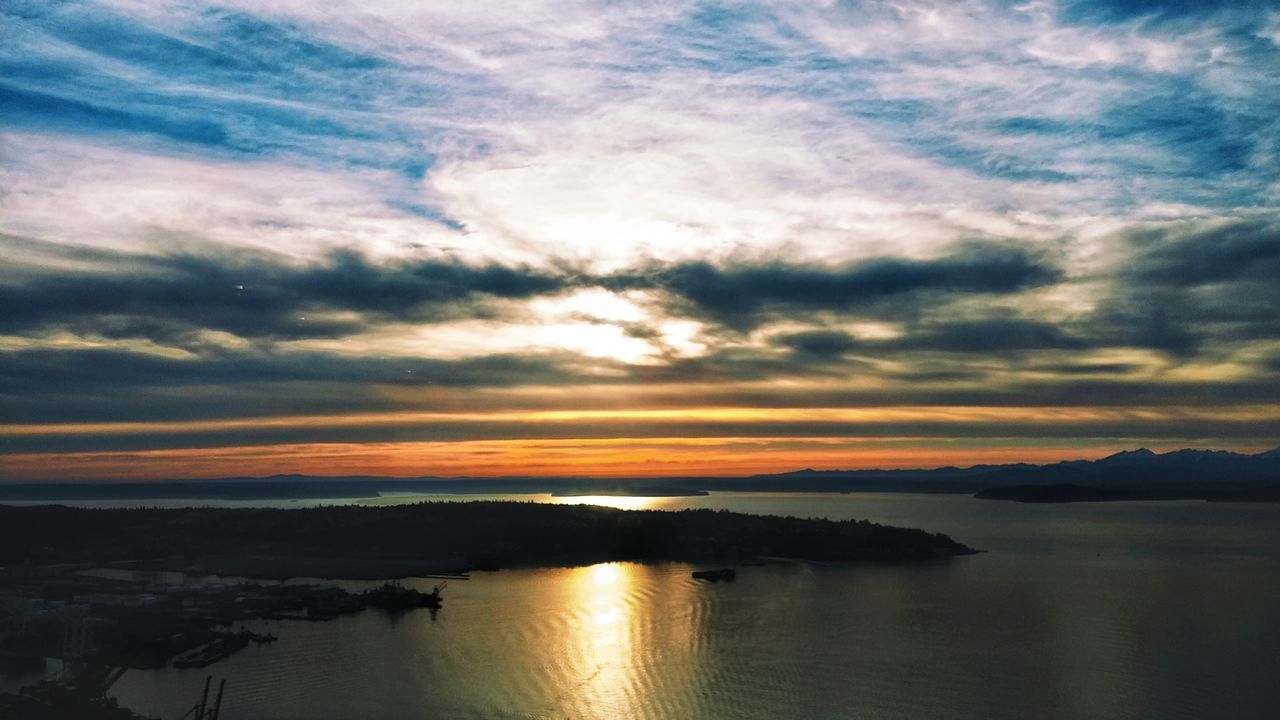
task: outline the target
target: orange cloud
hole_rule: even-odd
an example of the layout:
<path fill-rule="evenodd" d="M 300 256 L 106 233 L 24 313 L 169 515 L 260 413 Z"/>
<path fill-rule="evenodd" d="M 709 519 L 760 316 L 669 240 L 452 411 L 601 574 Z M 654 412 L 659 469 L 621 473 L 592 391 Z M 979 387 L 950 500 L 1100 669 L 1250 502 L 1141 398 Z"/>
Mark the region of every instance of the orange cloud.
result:
<path fill-rule="evenodd" d="M 299 473 L 320 476 L 359 475 L 406 476 L 553 476 L 648 477 L 682 475 L 718 476 L 789 471 L 804 467 L 833 468 L 896 468 L 1017 462 L 1051 462 L 1067 458 L 1097 458 L 1133 445 L 1125 442 L 1019 444 L 1019 440 L 939 441 L 935 438 L 722 438 L 569 439 L 378 443 L 324 443 L 202 449 L 13 454 L 0 457 L 0 470 L 7 478 L 32 480 L 201 478 Z M 1156 444 L 1152 449 L 1175 449 L 1177 444 Z M 1252 451 L 1261 449 L 1249 446 L 1235 448 Z"/>

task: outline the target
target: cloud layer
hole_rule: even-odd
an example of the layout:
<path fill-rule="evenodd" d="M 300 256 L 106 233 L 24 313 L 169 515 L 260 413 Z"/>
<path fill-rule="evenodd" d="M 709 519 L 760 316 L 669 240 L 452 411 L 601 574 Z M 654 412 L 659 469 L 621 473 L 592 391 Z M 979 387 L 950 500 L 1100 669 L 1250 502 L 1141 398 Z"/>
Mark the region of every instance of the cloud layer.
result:
<path fill-rule="evenodd" d="M 1096 452 L 1137 442 L 1274 446 L 1280 398 L 1280 13 L 1266 4 L 1105 2 L 513 3 L 502 12 L 454 3 L 148 2 L 6 3 L 0 21 L 0 351 L 0 477 L 176 473 L 186 461 L 197 475 L 308 469 L 338 442 L 377 468 L 480 472 L 572 468 L 575 439 L 592 473 L 716 472 L 732 447 L 737 467 L 781 469 L 807 452 L 832 464 L 903 464 L 1054 452 Z M 458 465 L 414 442 L 489 449 Z M 198 458 L 254 446 L 250 471 Z M 1009 421 L 973 408 L 1024 409 L 1031 421 Z M 614 413 L 553 424 L 544 413 Z M 893 413 L 931 407 L 947 421 Z M 459 422 L 440 413 L 492 413 Z"/>

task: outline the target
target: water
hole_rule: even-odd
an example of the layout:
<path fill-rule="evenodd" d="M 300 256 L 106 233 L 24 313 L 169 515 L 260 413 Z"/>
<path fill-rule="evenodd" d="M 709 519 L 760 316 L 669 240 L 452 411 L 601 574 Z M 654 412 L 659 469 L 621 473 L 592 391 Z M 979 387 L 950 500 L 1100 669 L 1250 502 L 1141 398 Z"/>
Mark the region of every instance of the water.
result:
<path fill-rule="evenodd" d="M 145 714 L 174 719 L 194 705 L 207 674 L 228 680 L 223 718 L 913 718 L 1269 718 L 1280 705 L 1280 621 L 1280 505 L 1159 502 L 1039 506 L 976 500 L 961 496 L 714 494 L 708 497 L 599 500 L 626 506 L 727 508 L 740 511 L 872 520 L 945 532 L 988 553 L 934 565 L 828 567 L 799 564 L 741 568 L 736 582 L 711 584 L 692 580 L 688 565 L 624 564 L 482 573 L 447 587 L 445 607 L 435 617 L 423 610 L 394 617 L 372 610 L 329 623 L 259 622 L 252 628 L 281 638 L 200 670 L 129 671 L 112 691 L 122 703 Z"/>

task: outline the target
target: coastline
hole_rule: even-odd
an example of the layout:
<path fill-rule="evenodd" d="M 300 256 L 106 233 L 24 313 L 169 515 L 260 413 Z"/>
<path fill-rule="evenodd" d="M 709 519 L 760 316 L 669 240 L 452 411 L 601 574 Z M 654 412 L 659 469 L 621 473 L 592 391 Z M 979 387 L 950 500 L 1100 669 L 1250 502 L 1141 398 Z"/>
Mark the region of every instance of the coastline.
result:
<path fill-rule="evenodd" d="M 0 507 L 0 546 L 7 549 L 0 561 L 11 572 L 29 572 L 36 568 L 90 563 L 97 566 L 276 579 L 307 577 L 368 580 L 520 567 L 585 565 L 611 561 L 742 562 L 768 556 L 827 562 L 924 561 L 973 554 L 975 550 L 944 535 L 853 520 L 837 521 L 702 510 L 623 510 L 587 505 L 561 505 L 495 501 L 434 502 L 392 506 L 349 506 L 290 509 L 198 508 L 174 509 L 89 509 L 60 506 Z"/>

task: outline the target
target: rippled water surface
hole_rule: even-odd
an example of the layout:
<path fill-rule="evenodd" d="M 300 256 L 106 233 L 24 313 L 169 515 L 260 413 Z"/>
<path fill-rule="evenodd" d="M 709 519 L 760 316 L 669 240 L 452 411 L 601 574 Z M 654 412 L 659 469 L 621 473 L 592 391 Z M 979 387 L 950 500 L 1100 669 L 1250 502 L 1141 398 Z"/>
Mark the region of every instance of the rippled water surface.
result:
<path fill-rule="evenodd" d="M 837 567 L 792 564 L 740 568 L 736 582 L 695 582 L 685 564 L 611 564 L 580 568 L 500 571 L 450 583 L 441 612 L 417 611 L 395 617 L 374 610 L 328 623 L 259 622 L 255 628 L 280 636 L 276 644 L 253 647 L 202 670 L 129 671 L 112 691 L 128 707 L 164 718 L 177 718 L 197 700 L 206 675 L 228 679 L 223 718 L 1068 718 L 1270 718 L 1280 704 L 1280 622 L 1280 506 L 1186 502 L 1091 504 L 1039 506 L 921 495 L 715 495 L 694 498 L 601 500 L 650 507 L 718 507 L 750 512 L 866 519 L 945 532 L 988 553 L 941 564 Z"/>

